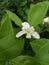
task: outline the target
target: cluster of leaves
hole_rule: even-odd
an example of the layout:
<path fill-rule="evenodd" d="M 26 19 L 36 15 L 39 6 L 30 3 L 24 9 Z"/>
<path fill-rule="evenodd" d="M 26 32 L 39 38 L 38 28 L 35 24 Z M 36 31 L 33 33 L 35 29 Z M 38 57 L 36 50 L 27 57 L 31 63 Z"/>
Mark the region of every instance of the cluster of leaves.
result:
<path fill-rule="evenodd" d="M 15 11 L 11 10 L 14 11 L 12 12 L 10 10 L 6 10 L 6 12 L 2 18 L 0 25 L 0 65 L 49 65 L 49 39 L 48 39 L 44 37 L 43 39 L 41 35 L 41 38 L 38 40 L 37 40 L 33 38 L 32 38 L 29 40 L 24 37 L 26 36 L 19 37 L 21 38 L 16 38 L 16 33 L 21 30 L 22 22 L 23 21 L 25 20 L 26 21 L 32 26 L 34 26 L 36 31 L 40 34 L 44 31 L 44 30 L 49 32 L 49 24 L 47 24 L 43 25 L 42 23 L 45 16 L 47 12 L 49 5 L 49 1 L 42 2 L 35 4 L 31 4 L 29 9 L 29 7 L 27 8 L 26 4 L 27 0 L 25 0 L 17 4 L 12 0 L 12 1 L 15 5 L 17 9 L 17 10 L 13 10 Z M 18 15 L 18 16 L 14 13 L 12 13 L 15 12 L 16 11 L 17 11 Z M 23 9 L 24 6 L 26 9 Z M 14 24 L 11 23 L 15 22 L 14 23 Z M 46 30 L 45 28 L 46 26 Z M 17 1 L 18 3 L 18 0 Z M 19 5 L 21 6 L 18 6 Z"/>
<path fill-rule="evenodd" d="M 27 5 L 27 0 L 21 0 L 21 1 L 20 0 L 0 0 L 0 18 L 2 18 L 3 14 L 5 13 L 5 9 L 9 9 L 14 12 L 17 13 L 23 19 L 23 16 L 25 16 L 26 13 L 25 13 L 26 5 Z M 29 7 L 27 6 L 27 7 Z M 20 12 L 22 12 L 20 13 Z M 24 18 L 25 19 L 25 17 Z M 29 0 L 28 0 L 29 1 Z M 22 13 L 22 14 L 21 14 Z"/>
<path fill-rule="evenodd" d="M 28 13 L 28 9 L 29 9 L 31 3 L 35 3 L 43 1 L 48 1 L 46 0 L 20 0 L 22 1 L 18 0 L 0 0 L 0 17 L 1 19 L 4 13 L 5 13 L 5 9 L 9 9 L 14 12 L 20 17 L 21 17 L 21 19 L 25 21 L 26 19 L 27 21 L 26 17 L 27 13 Z M 21 15 L 21 13 L 22 13 L 22 14 Z"/>
<path fill-rule="evenodd" d="M 23 21 L 27 20 L 27 15 L 26 17 L 27 14 L 31 3 L 35 3 L 43 1 L 49 1 L 47 0 L 20 0 L 22 1 L 18 0 L 0 0 L 0 17 L 1 19 L 4 13 L 5 13 L 5 9 L 9 9 L 17 14 Z"/>

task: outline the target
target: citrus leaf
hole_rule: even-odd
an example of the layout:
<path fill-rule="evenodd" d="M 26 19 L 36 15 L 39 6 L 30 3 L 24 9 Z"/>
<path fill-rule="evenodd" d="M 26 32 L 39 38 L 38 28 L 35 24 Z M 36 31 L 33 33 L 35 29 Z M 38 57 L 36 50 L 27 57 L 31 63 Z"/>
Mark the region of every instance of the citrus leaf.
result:
<path fill-rule="evenodd" d="M 20 38 L 18 38 L 17 40 L 16 35 L 14 32 L 10 19 L 7 15 L 7 17 L 5 16 L 4 15 L 2 22 L 2 24 L 0 28 L 0 60 L 2 61 L 6 61 L 16 57 L 17 56 L 22 52 L 24 44 L 24 39 Z M 5 17 L 5 21 L 4 19 Z M 17 32 L 17 29 L 16 30 Z"/>
<path fill-rule="evenodd" d="M 10 18 L 6 15 L 3 16 L 5 16 L 2 20 L 2 21 L 0 29 L 0 38 L 2 38 L 10 34 L 10 35 L 13 34 L 13 29 Z"/>
<path fill-rule="evenodd" d="M 47 39 L 41 39 L 37 40 L 32 40 L 30 43 L 33 49 L 36 53 L 35 59 L 36 58 L 41 64 L 45 65 L 49 65 L 49 40 Z"/>
<path fill-rule="evenodd" d="M 39 3 L 37 3 L 37 4 L 30 7 L 30 10 L 28 16 L 28 21 L 30 24 L 31 25 L 35 26 L 39 24 L 43 19 L 46 13 L 48 8 L 48 3 L 47 5 L 48 1 L 45 2 Z"/>
<path fill-rule="evenodd" d="M 21 38 L 17 39 L 17 37 L 16 39 L 14 35 L 10 35 L 8 36 L 7 36 L 2 39 L 0 39 L 0 59 L 1 61 L 8 60 L 14 58 L 20 54 L 22 52 L 24 44 L 24 40 Z"/>
<path fill-rule="evenodd" d="M 16 24 L 21 27 L 22 21 L 21 20 L 17 15 L 12 12 L 8 10 L 6 10 L 7 13 L 11 19 L 11 20 L 15 22 L 15 24 Z"/>
<path fill-rule="evenodd" d="M 41 65 L 38 61 L 33 58 L 29 56 L 19 56 L 17 57 L 11 61 L 11 64 L 14 65 Z"/>

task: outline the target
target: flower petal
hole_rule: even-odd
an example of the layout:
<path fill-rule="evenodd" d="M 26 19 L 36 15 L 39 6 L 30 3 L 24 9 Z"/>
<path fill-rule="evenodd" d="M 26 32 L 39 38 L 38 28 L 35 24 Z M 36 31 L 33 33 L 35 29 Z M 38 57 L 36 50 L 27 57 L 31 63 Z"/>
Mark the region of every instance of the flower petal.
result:
<path fill-rule="evenodd" d="M 32 25 L 31 30 L 34 31 L 34 27 Z"/>
<path fill-rule="evenodd" d="M 44 18 L 44 22 L 48 22 L 49 21 L 49 17 L 45 17 L 47 18 Z"/>
<path fill-rule="evenodd" d="M 34 38 L 39 39 L 40 37 L 40 35 L 36 32 L 35 31 L 32 35 Z"/>
<path fill-rule="evenodd" d="M 26 29 L 30 27 L 30 26 L 27 22 L 23 22 L 25 23 L 22 23 L 23 28 Z"/>
<path fill-rule="evenodd" d="M 24 34 L 26 32 L 23 31 L 21 31 L 17 33 L 16 36 L 18 38 Z"/>
<path fill-rule="evenodd" d="M 30 39 L 32 37 L 30 36 L 32 35 L 28 34 L 27 33 L 26 38 Z"/>

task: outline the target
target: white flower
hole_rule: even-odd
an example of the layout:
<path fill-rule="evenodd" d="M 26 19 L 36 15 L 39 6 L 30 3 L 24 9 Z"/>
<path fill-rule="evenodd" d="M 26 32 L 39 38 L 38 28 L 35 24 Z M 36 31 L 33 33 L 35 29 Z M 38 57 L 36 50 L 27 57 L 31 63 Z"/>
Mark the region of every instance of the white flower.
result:
<path fill-rule="evenodd" d="M 18 32 L 16 35 L 17 39 L 18 38 L 23 35 L 26 34 L 26 38 L 31 38 L 31 36 L 32 36 L 37 39 L 41 38 L 40 37 L 38 33 L 34 31 L 34 27 L 32 26 L 31 28 L 30 26 L 27 22 L 23 22 L 25 23 L 22 23 L 22 31 Z"/>
<path fill-rule="evenodd" d="M 49 17 L 47 17 L 45 18 L 44 19 L 43 25 L 45 23 L 48 23 L 49 21 Z"/>

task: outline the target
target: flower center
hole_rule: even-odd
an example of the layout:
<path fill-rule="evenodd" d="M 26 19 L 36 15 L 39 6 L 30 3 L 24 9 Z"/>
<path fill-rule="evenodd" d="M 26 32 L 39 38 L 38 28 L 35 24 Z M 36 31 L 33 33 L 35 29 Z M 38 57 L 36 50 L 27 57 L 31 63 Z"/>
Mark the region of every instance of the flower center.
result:
<path fill-rule="evenodd" d="M 27 32 L 28 33 L 32 32 L 28 29 Z"/>
<path fill-rule="evenodd" d="M 25 34 L 30 33 L 31 35 L 31 30 L 30 29 L 26 29 L 26 30 Z"/>
<path fill-rule="evenodd" d="M 33 34 L 34 31 L 30 28 L 26 29 L 25 30 L 25 34 Z"/>

